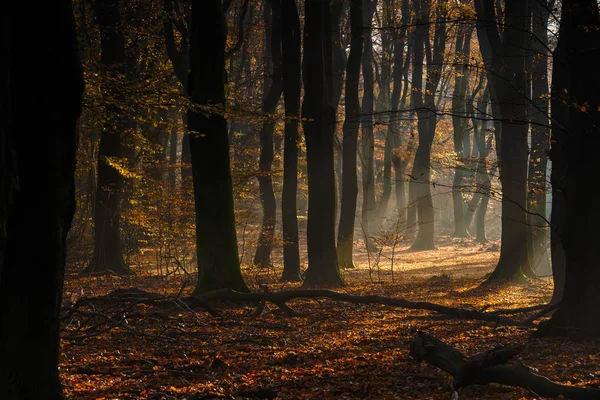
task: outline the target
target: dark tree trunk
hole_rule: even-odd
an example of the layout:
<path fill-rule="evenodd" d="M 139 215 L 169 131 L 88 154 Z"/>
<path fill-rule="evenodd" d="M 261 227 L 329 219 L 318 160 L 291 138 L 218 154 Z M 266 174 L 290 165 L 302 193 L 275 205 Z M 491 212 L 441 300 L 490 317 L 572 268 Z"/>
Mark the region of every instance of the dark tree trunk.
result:
<path fill-rule="evenodd" d="M 485 223 L 485 218 L 491 192 L 491 184 L 492 172 L 488 171 L 487 166 L 488 162 L 487 159 L 491 145 L 491 136 L 488 145 L 487 132 L 488 130 L 487 111 L 489 100 L 489 85 L 487 85 L 482 97 L 478 102 L 477 109 L 478 111 L 476 115 L 472 109 L 474 133 L 474 139 L 478 155 L 478 160 L 476 166 L 476 172 L 477 192 L 473 195 L 472 204 L 469 205 L 468 214 L 466 218 L 467 227 L 469 227 L 473 212 L 475 212 L 475 224 L 476 236 L 475 241 L 479 243 L 486 243 L 488 240 L 486 236 Z M 481 124 L 476 118 L 481 118 Z M 482 75 L 481 80 L 485 79 Z"/>
<path fill-rule="evenodd" d="M 477 31 L 490 85 L 492 104 L 497 103 L 500 115 L 493 112 L 495 116 L 501 116 L 501 138 L 497 138 L 497 147 L 499 151 L 500 181 L 502 185 L 502 230 L 500 258 L 496 267 L 487 282 L 514 280 L 522 280 L 526 274 L 531 273 L 528 256 L 527 240 L 527 215 L 526 210 L 528 145 L 527 141 L 526 96 L 525 50 L 526 40 L 525 29 L 527 25 L 526 3 L 518 0 L 507 0 L 504 12 L 504 30 L 502 40 L 497 29 L 493 0 L 484 0 L 475 4 L 478 17 Z"/>
<path fill-rule="evenodd" d="M 285 106 L 284 157 L 284 169 L 282 203 L 282 217 L 284 266 L 281 281 L 300 281 L 299 238 L 298 231 L 297 206 L 299 125 L 300 119 L 301 84 L 301 30 L 298 12 L 295 0 L 282 0 L 282 32 L 281 37 L 283 66 L 282 70 L 283 80 L 283 94 Z"/>
<path fill-rule="evenodd" d="M 452 101 L 452 115 L 454 147 L 457 157 L 452 188 L 452 193 L 455 229 L 452 237 L 464 238 L 469 236 L 467 229 L 465 210 L 465 202 L 463 194 L 463 179 L 465 175 L 466 161 L 467 156 L 464 152 L 470 150 L 465 145 L 465 139 L 468 135 L 467 102 L 467 94 L 470 73 L 468 65 L 470 58 L 470 47 L 472 28 L 466 24 L 458 25 L 455 47 L 455 78 L 454 91 Z"/>
<path fill-rule="evenodd" d="M 337 254 L 340 268 L 353 268 L 353 249 L 355 218 L 357 205 L 358 186 L 357 178 L 357 143 L 360 124 L 359 83 L 363 44 L 362 34 L 363 17 L 362 0 L 352 0 L 350 8 L 351 42 L 346 74 L 345 101 L 345 119 L 343 127 L 343 176 L 341 206 L 337 243 Z"/>
<path fill-rule="evenodd" d="M 393 82 L 393 87 L 390 102 L 389 141 L 391 139 L 392 149 L 391 159 L 394 172 L 394 182 L 396 202 L 396 208 L 398 229 L 404 229 L 406 222 L 406 207 L 404 178 L 404 167 L 401 155 L 402 138 L 400 128 L 400 122 L 401 118 L 404 114 L 404 101 L 400 107 L 400 100 L 401 92 L 408 87 L 408 80 L 403 79 L 405 71 L 409 66 L 410 54 L 408 50 L 405 58 L 404 56 L 408 22 L 410 19 L 408 0 L 402 0 L 401 11 L 401 26 L 397 36 L 394 37 L 394 65 L 392 74 Z"/>
<path fill-rule="evenodd" d="M 11 144 L 9 140 L 10 119 L 10 96 L 8 95 L 10 88 L 10 69 L 8 60 L 4 57 L 0 63 L 0 92 L 2 95 L 0 98 L 0 278 L 2 274 L 2 268 L 6 247 L 6 223 L 8 208 L 12 195 L 14 183 L 12 179 L 16 179 L 16 174 L 12 165 L 12 161 Z M 0 14 L 0 51 L 4 54 L 9 54 L 10 49 L 9 36 L 9 18 L 6 5 L 4 5 Z"/>
<path fill-rule="evenodd" d="M 532 14 L 532 26 L 533 36 L 531 42 L 532 55 L 531 92 L 532 105 L 529 109 L 531 113 L 531 148 L 529 156 L 529 183 L 530 187 L 528 191 L 529 219 L 529 224 L 531 228 L 531 250 L 530 260 L 535 271 L 540 275 L 548 275 L 551 269 L 548 251 L 546 209 L 547 176 L 546 172 L 550 139 L 549 119 L 548 82 L 548 21 L 550 10 L 545 1 L 539 2 L 531 2 Z"/>
<path fill-rule="evenodd" d="M 390 127 L 391 113 L 391 99 L 390 86 L 392 74 L 392 60 L 395 56 L 392 49 L 393 43 L 393 36 L 391 32 L 384 30 L 381 33 L 381 54 L 379 92 L 376 103 L 377 118 L 376 122 L 387 129 L 383 132 L 384 142 L 383 182 L 382 187 L 382 193 L 377 205 L 374 228 L 377 230 L 383 227 L 386 219 L 387 210 L 392 191 L 392 151 L 394 143 Z M 385 26 L 394 26 L 394 20 L 393 9 L 391 0 L 384 0 L 383 9 L 383 19 Z M 400 43 L 401 51 L 403 51 L 403 45 Z"/>
<path fill-rule="evenodd" d="M 412 177 L 415 191 L 418 222 L 418 234 L 410 249 L 416 251 L 434 249 L 434 212 L 430 186 L 431 176 L 431 168 L 430 164 L 431 150 L 437 122 L 436 109 L 434 98 L 440 80 L 446 39 L 444 8 L 443 4 L 438 4 L 437 16 L 433 46 L 429 45 L 429 21 L 431 9 L 431 4 L 429 0 L 415 5 L 417 20 L 413 65 L 413 99 L 418 118 L 418 129 L 419 143 L 413 164 Z M 425 57 L 427 65 L 427 83 L 423 86 L 423 61 Z"/>
<path fill-rule="evenodd" d="M 83 273 L 100 273 L 129 274 L 134 273 L 125 262 L 123 258 L 123 247 L 120 228 L 121 204 L 121 194 L 123 186 L 123 176 L 113 163 L 120 161 L 122 157 L 122 134 L 130 124 L 121 115 L 121 106 L 119 102 L 123 100 L 116 86 L 119 74 L 125 74 L 125 41 L 122 30 L 118 0 L 98 0 L 95 10 L 100 30 L 101 44 L 101 62 L 105 69 L 105 77 L 103 81 L 103 87 L 104 93 L 111 93 L 116 101 L 105 107 L 106 121 L 102 129 L 98 153 L 97 184 L 94 218 L 94 234 L 95 238 L 94 253 L 91 261 Z"/>
<path fill-rule="evenodd" d="M 271 54 L 271 60 L 273 67 L 273 72 L 268 92 L 265 92 L 265 97 L 263 103 L 263 123 L 260 135 L 260 145 L 259 174 L 258 178 L 261 203 L 263 207 L 263 219 L 253 263 L 259 267 L 264 268 L 270 266 L 270 257 L 275 237 L 276 211 L 276 201 L 273 188 L 272 167 L 274 157 L 273 140 L 275 121 L 274 115 L 283 90 L 282 83 L 281 32 L 281 0 L 271 0 L 271 14 L 270 29 L 271 37 L 267 39 L 270 44 Z"/>
<path fill-rule="evenodd" d="M 190 45 L 191 68 L 190 73 L 190 92 L 192 104 L 205 109 L 200 112 L 189 111 L 188 125 L 192 163 L 196 220 L 196 237 L 198 272 L 198 279 L 195 289 L 195 293 L 225 288 L 241 291 L 248 291 L 241 273 L 238 253 L 229 154 L 227 124 L 224 115 L 226 75 L 225 62 L 226 26 L 220 0 L 201 1 L 195 0 L 193 4 Z"/>
<path fill-rule="evenodd" d="M 346 1 L 333 1 L 331 4 L 331 28 L 332 34 L 331 38 L 332 42 L 333 94 L 333 102 L 336 118 L 336 127 L 334 131 L 334 152 L 337 157 L 335 157 L 336 195 L 340 197 L 336 199 L 336 219 L 339 215 L 340 209 L 338 208 L 342 195 L 341 189 L 342 183 L 342 144 L 337 135 L 337 112 L 344 84 L 344 79 L 346 64 L 346 53 L 342 43 L 341 28 L 341 19 L 345 12 L 346 8 Z"/>
<path fill-rule="evenodd" d="M 0 299 L 2 306 L 0 317 L 0 384 L 2 388 L 2 398 L 14 400 L 39 399 L 57 400 L 63 398 L 59 375 L 59 314 L 62 298 L 66 250 L 66 238 L 75 209 L 74 180 L 78 117 L 81 110 L 83 87 L 82 68 L 79 60 L 71 0 L 32 4 L 14 1 L 2 6 L 2 48 L 5 58 L 0 62 L 3 86 L 10 82 L 10 89 L 2 92 L 2 121 L 0 137 L 3 152 L 0 181 L 3 187 L 0 208 L 9 207 L 0 224 L 0 240 L 0 285 Z M 27 23 L 28 35 L 16 34 Z M 47 61 L 41 67 L 40 56 Z M 61 101 L 57 101 L 56 93 L 61 93 Z M 10 104 L 10 115 L 7 108 L 7 100 Z"/>
<path fill-rule="evenodd" d="M 551 207 L 551 251 L 552 269 L 554 284 L 553 295 L 551 302 L 555 304 L 562 300 L 564 290 L 566 269 L 565 252 L 563 247 L 562 238 L 564 234 L 565 221 L 567 210 L 567 201 L 565 194 L 567 161 L 566 157 L 567 127 L 569 120 L 569 105 L 566 100 L 564 90 L 569 90 L 569 72 L 566 65 L 569 54 L 566 47 L 566 35 L 559 35 L 557 45 L 553 53 L 551 94 L 551 112 L 552 116 L 551 129 L 551 146 L 550 155 L 552 164 L 551 177 L 552 194 Z"/>
<path fill-rule="evenodd" d="M 306 142 L 309 202 L 307 234 L 308 254 L 308 264 L 304 285 L 309 286 L 317 285 L 338 286 L 344 284 L 339 272 L 335 244 L 335 187 L 333 145 L 335 121 L 332 78 L 330 14 L 329 2 L 321 0 L 306 0 L 305 7 L 304 47 L 303 71 L 304 83 L 304 98 L 302 106 L 302 117 Z"/>
<path fill-rule="evenodd" d="M 553 192 L 562 191 L 566 202 L 566 211 L 561 239 L 564 247 L 566 267 L 564 290 L 562 300 L 548 324 L 542 328 L 542 333 L 574 337 L 600 337 L 600 321 L 597 317 L 600 304 L 600 268 L 598 268 L 600 232 L 597 228 L 600 221 L 600 210 L 590 205 L 590 187 L 596 179 L 597 162 L 596 154 L 600 141 L 600 114 L 597 109 L 600 102 L 598 91 L 600 80 L 597 71 L 600 64 L 600 54 L 597 50 L 597 45 L 600 40 L 600 14 L 596 0 L 563 0 L 559 35 L 560 57 L 557 61 L 565 64 L 553 86 L 553 96 L 562 94 L 562 98 L 569 106 L 568 111 L 558 110 L 559 123 L 565 121 L 566 132 L 560 134 L 559 141 L 553 143 L 552 162 L 558 162 L 558 173 L 564 172 L 564 186 L 553 186 Z M 553 184 L 561 184 L 561 176 L 554 176 Z"/>
<path fill-rule="evenodd" d="M 363 34 L 365 42 L 362 61 L 363 81 L 363 95 L 361 107 L 361 160 L 362 190 L 363 190 L 360 226 L 364 236 L 365 246 L 369 249 L 374 249 L 374 245 L 370 237 L 370 227 L 373 216 L 376 210 L 375 193 L 374 160 L 374 134 L 373 130 L 374 114 L 374 82 L 373 65 L 372 20 L 377 4 L 377 0 L 364 0 L 363 9 Z"/>

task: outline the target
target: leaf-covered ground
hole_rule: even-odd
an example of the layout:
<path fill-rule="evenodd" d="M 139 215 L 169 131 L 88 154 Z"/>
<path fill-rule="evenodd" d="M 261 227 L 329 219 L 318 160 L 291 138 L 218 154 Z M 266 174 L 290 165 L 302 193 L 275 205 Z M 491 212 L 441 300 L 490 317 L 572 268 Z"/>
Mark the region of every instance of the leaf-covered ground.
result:
<path fill-rule="evenodd" d="M 516 362 L 523 362 L 554 381 L 579 386 L 600 386 L 600 342 L 579 343 L 561 339 L 530 339 L 531 329 L 501 326 L 483 322 L 452 319 L 429 312 L 378 305 L 361 305 L 325 300 L 298 299 L 288 303 L 303 316 L 287 317 L 275 307 L 269 306 L 257 317 L 254 305 L 218 304 L 222 318 L 214 318 L 202 309 L 193 311 L 184 307 L 165 313 L 151 306 L 137 305 L 126 311 L 126 324 L 115 327 L 98 316 L 73 315 L 63 329 L 61 373 L 67 399 L 185 399 L 194 395 L 232 397 L 233 393 L 251 389 L 267 388 L 276 391 L 279 399 L 450 399 L 449 375 L 427 364 L 415 362 L 408 353 L 408 347 L 418 329 L 433 334 L 468 355 L 500 345 L 525 345 Z M 357 256 L 358 268 L 342 272 L 347 286 L 340 291 L 360 295 L 371 294 L 432 302 L 457 307 L 489 311 L 543 304 L 551 297 L 552 283 L 549 278 L 539 278 L 530 283 L 483 290 L 477 287 L 498 259 L 498 242 L 478 246 L 470 240 L 453 240 L 447 237 L 439 241 L 437 250 L 410 254 L 403 245 L 395 249 L 393 279 L 390 250 L 380 254 L 361 253 Z M 81 277 L 69 275 L 65 284 L 65 301 L 76 301 L 82 297 L 103 295 L 119 288 L 134 287 L 171 296 L 192 291 L 193 282 L 183 285 L 190 278 L 182 274 L 162 277 L 138 271 L 133 277 Z M 518 388 L 489 385 L 461 388 L 459 399 L 542 399 L 534 393 Z M 260 271 L 245 269 L 245 276 L 252 289 L 258 290 L 260 284 L 267 284 L 270 290 L 285 290 L 298 285 L 277 283 L 279 270 Z M 524 319 L 529 315 L 517 314 L 514 319 Z"/>

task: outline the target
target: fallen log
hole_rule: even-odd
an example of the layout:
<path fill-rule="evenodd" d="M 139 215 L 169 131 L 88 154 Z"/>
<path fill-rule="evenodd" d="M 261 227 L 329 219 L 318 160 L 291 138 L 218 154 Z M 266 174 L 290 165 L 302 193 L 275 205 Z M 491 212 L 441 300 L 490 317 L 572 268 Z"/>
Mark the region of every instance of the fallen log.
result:
<path fill-rule="evenodd" d="M 416 361 L 424 361 L 449 373 L 454 379 L 451 385 L 453 390 L 457 392 L 462 387 L 476 384 L 483 385 L 491 383 L 496 383 L 511 386 L 517 386 L 533 392 L 538 396 L 554 398 L 561 396 L 568 399 L 579 400 L 600 400 L 600 389 L 594 388 L 585 388 L 563 385 L 553 382 L 545 377 L 535 374 L 531 368 L 521 364 L 505 365 L 505 363 L 517 354 L 521 349 L 501 346 L 469 358 L 454 348 L 430 335 L 419 331 L 417 336 L 410 345 L 410 354 Z"/>

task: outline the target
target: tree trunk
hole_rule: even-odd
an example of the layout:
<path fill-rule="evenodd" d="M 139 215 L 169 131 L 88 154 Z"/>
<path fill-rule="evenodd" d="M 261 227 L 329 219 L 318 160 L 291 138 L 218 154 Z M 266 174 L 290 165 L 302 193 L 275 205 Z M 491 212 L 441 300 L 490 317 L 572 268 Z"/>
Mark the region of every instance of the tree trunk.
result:
<path fill-rule="evenodd" d="M 597 108 L 600 101 L 597 89 L 600 84 L 600 78 L 597 73 L 600 62 L 600 54 L 595 50 L 600 37 L 600 15 L 596 0 L 563 0 L 559 36 L 563 49 L 558 53 L 565 57 L 555 62 L 564 62 L 567 77 L 557 76 L 558 83 L 566 83 L 565 87 L 553 86 L 553 96 L 562 91 L 562 98 L 569 106 L 564 127 L 566 131 L 559 142 L 552 144 L 562 148 L 555 153 L 553 148 L 552 161 L 567 162 L 563 169 L 560 164 L 558 172 L 565 172 L 564 187 L 554 187 L 552 192 L 563 191 L 567 207 L 561 236 L 565 253 L 566 271 L 563 298 L 551 319 L 540 331 L 547 334 L 574 337 L 600 338 L 600 320 L 596 317 L 600 306 L 600 269 L 597 262 L 600 257 L 599 239 L 600 233 L 597 228 L 600 221 L 600 210 L 590 205 L 590 185 L 596 178 L 596 154 L 600 141 L 599 129 L 600 117 Z M 559 123 L 564 114 L 559 111 Z"/>
<path fill-rule="evenodd" d="M 297 215 L 298 157 L 301 86 L 301 30 L 298 12 L 295 0 L 282 0 L 282 31 L 281 38 L 283 67 L 282 71 L 283 77 L 283 94 L 285 105 L 284 159 L 284 169 L 282 203 L 282 217 L 284 266 L 281 281 L 300 281 L 300 269 L 298 223 Z"/>
<path fill-rule="evenodd" d="M 404 114 L 404 110 L 399 109 L 403 81 L 405 89 L 408 84 L 408 80 L 404 81 L 403 77 L 405 70 L 409 66 L 410 52 L 407 52 L 405 60 L 404 55 L 408 22 L 410 17 L 409 13 L 408 0 L 402 0 L 401 11 L 401 26 L 398 35 L 394 37 L 394 65 L 392 74 L 393 82 L 393 87 L 390 102 L 389 140 L 391 140 L 392 150 L 391 158 L 394 174 L 394 186 L 395 190 L 397 222 L 399 230 L 405 227 L 406 221 L 405 206 L 406 208 L 404 177 L 404 170 L 401 155 L 402 138 L 400 128 L 400 116 Z"/>
<path fill-rule="evenodd" d="M 546 177 L 548 154 L 550 146 L 549 111 L 548 88 L 548 19 L 550 10 L 545 2 L 531 2 L 533 39 L 531 45 L 533 57 L 531 78 L 532 82 L 531 91 L 532 107 L 530 107 L 531 113 L 531 150 L 529 156 L 529 180 L 530 187 L 528 191 L 529 221 L 531 228 L 531 253 L 530 257 L 533 269 L 540 275 L 548 275 L 551 269 L 548 251 L 546 209 Z"/>
<path fill-rule="evenodd" d="M 526 110 L 527 106 L 526 91 L 525 54 L 526 3 L 518 0 L 507 0 L 504 12 L 505 19 L 503 24 L 506 28 L 501 40 L 492 0 L 475 2 L 478 18 L 477 31 L 490 85 L 492 104 L 497 103 L 499 115 L 493 111 L 494 117 L 501 116 L 501 138 L 497 137 L 497 148 L 499 152 L 500 180 L 502 187 L 502 229 L 500 258 L 496 267 L 486 282 L 517 280 L 522 280 L 526 275 L 531 273 L 527 248 L 523 243 L 527 243 L 527 217 L 526 208 L 527 186 L 527 164 L 528 154 Z"/>
<path fill-rule="evenodd" d="M 101 0 L 96 3 L 96 17 L 99 23 L 101 42 L 101 63 L 107 69 L 103 82 L 104 93 L 111 93 L 116 101 L 106 107 L 106 122 L 102 129 L 98 154 L 98 162 L 97 187 L 95 203 L 94 222 L 95 226 L 94 230 L 95 242 L 92 260 L 83 272 L 88 273 L 112 273 L 123 275 L 134 273 L 123 260 L 123 247 L 120 228 L 121 204 L 121 193 L 123 186 L 123 177 L 116 164 L 121 161 L 122 155 L 121 135 L 130 124 L 122 116 L 119 102 L 123 100 L 116 86 L 119 75 L 125 73 L 125 40 L 120 26 L 121 20 L 118 0 Z"/>
<path fill-rule="evenodd" d="M 391 99 L 390 86 L 392 75 L 392 61 L 398 53 L 393 54 L 393 34 L 383 29 L 381 33 L 381 58 L 379 92 L 376 103 L 377 119 L 377 123 L 388 128 L 382 133 L 385 141 L 384 153 L 382 193 L 378 203 L 375 217 L 375 229 L 379 230 L 384 227 L 387 210 L 392 191 L 392 152 L 395 140 L 390 128 L 391 115 Z M 383 19 L 386 26 L 393 26 L 394 22 L 393 8 L 391 0 L 384 0 L 383 9 Z M 403 45 L 400 45 L 401 49 L 403 53 Z"/>
<path fill-rule="evenodd" d="M 335 118 L 333 102 L 332 67 L 331 55 L 330 4 L 322 0 L 306 0 L 305 7 L 304 47 L 303 71 L 304 83 L 304 98 L 302 106 L 302 118 L 306 142 L 309 204 L 307 229 L 308 263 L 304 285 L 309 286 L 317 285 L 336 286 L 343 285 L 343 281 L 339 273 L 335 244 L 335 187 L 333 145 Z"/>
<path fill-rule="evenodd" d="M 331 3 L 331 28 L 332 34 L 331 38 L 332 42 L 333 94 L 333 102 L 336 118 L 336 127 L 334 131 L 334 152 L 337 157 L 335 157 L 336 197 L 336 223 L 337 225 L 340 210 L 338 206 L 340 204 L 342 195 L 342 155 L 342 144 L 337 135 L 337 112 L 343 88 L 346 63 L 346 52 L 342 45 L 341 26 L 341 18 L 344 14 L 346 9 L 346 2 L 342 1 L 335 1 Z"/>
<path fill-rule="evenodd" d="M 468 65 L 470 57 L 470 45 L 472 30 L 470 26 L 465 24 L 459 25 L 456 37 L 455 64 L 455 78 L 454 91 L 452 101 L 452 115 L 454 147 L 457 159 L 454 169 L 454 177 L 452 187 L 452 193 L 455 229 L 452 237 L 463 238 L 468 237 L 465 210 L 465 203 L 463 193 L 463 179 L 465 175 L 466 163 L 465 150 L 469 151 L 465 144 L 465 138 L 468 137 L 467 100 L 466 94 L 469 84 L 469 79 L 470 73 Z"/>
<path fill-rule="evenodd" d="M 195 293 L 199 293 L 222 288 L 229 288 L 239 291 L 249 291 L 241 274 L 237 244 L 227 128 L 227 124 L 224 115 L 226 75 L 225 60 L 226 25 L 220 0 L 203 1 L 195 0 L 192 15 L 190 47 L 191 55 L 190 86 L 191 102 L 202 110 L 199 112 L 192 108 L 189 112 L 188 127 L 191 153 L 196 219 L 196 237 L 198 276 Z M 207 58 L 213 62 L 207 63 Z"/>
<path fill-rule="evenodd" d="M 0 300 L 3 309 L 0 315 L 0 380 L 3 399 L 39 399 L 58 400 L 63 398 L 59 375 L 59 314 L 62 298 L 66 250 L 66 238 L 75 209 L 74 183 L 77 137 L 77 123 L 82 104 L 83 80 L 81 65 L 78 55 L 71 0 L 37 3 L 34 8 L 29 3 L 12 2 L 2 6 L 2 49 L 6 57 L 0 62 L 3 86 L 10 82 L 10 89 L 2 92 L 2 124 L 0 128 L 0 141 L 10 147 L 1 147 L 3 153 L 0 180 L 3 186 L 0 209 L 9 206 L 0 223 L 0 229 L 6 236 L 0 235 L 0 279 Z M 6 35 L 18 31 L 27 23 L 29 35 Z M 45 63 L 40 67 L 40 56 L 46 57 Z M 56 92 L 61 94 L 61 101 L 57 101 Z M 10 116 L 6 107 L 10 102 Z"/>
<path fill-rule="evenodd" d="M 436 109 L 434 98 L 441 76 L 446 37 L 443 4 L 438 4 L 437 16 L 433 48 L 429 43 L 429 20 L 431 9 L 430 0 L 415 5 L 417 20 L 413 65 L 413 99 L 418 118 L 418 128 L 419 144 L 415 156 L 412 173 L 412 183 L 414 184 L 418 222 L 418 232 L 417 237 L 411 246 L 411 250 L 416 251 L 434 249 L 434 212 L 430 186 L 431 176 L 430 155 L 437 122 Z M 427 82 L 423 86 L 423 61 L 425 57 L 427 64 Z"/>
<path fill-rule="evenodd" d="M 552 194 L 551 207 L 551 256 L 554 285 L 551 303 L 555 304 L 562 300 L 564 290 L 566 269 L 565 256 L 562 240 L 564 233 L 565 221 L 567 210 L 567 200 L 565 196 L 566 174 L 567 162 L 566 157 L 567 127 L 569 120 L 569 105 L 564 96 L 569 87 L 569 72 L 566 66 L 566 60 L 569 54 L 566 47 L 566 35 L 559 36 L 557 45 L 553 53 L 551 99 L 551 112 L 552 116 L 551 129 L 551 145 L 550 156 L 552 164 L 551 177 Z"/>
<path fill-rule="evenodd" d="M 350 52 L 347 65 L 345 95 L 345 119 L 343 127 L 343 176 L 341 206 L 337 243 L 337 251 L 339 266 L 344 269 L 353 267 L 353 249 L 355 218 L 357 205 L 358 186 L 357 178 L 357 143 L 360 124 L 359 114 L 360 108 L 358 91 L 363 45 L 362 33 L 363 17 L 362 0 L 352 0 L 350 8 L 351 37 Z"/>
<path fill-rule="evenodd" d="M 362 188 L 363 192 L 360 224 L 364 236 L 365 246 L 369 249 L 375 249 L 370 236 L 370 227 L 374 212 L 376 211 L 375 195 L 374 160 L 374 134 L 373 130 L 374 98 L 373 53 L 373 49 L 371 29 L 373 14 L 376 10 L 377 0 L 364 0 L 363 7 L 364 11 L 363 34 L 365 42 L 362 61 L 363 81 L 363 95 L 361 109 L 361 126 L 362 130 L 361 135 L 361 162 Z"/>
<path fill-rule="evenodd" d="M 271 5 L 270 38 L 266 38 L 270 42 L 271 60 L 273 67 L 273 74 L 269 88 L 265 95 L 263 105 L 263 123 L 260 135 L 260 152 L 259 167 L 260 173 L 258 177 L 260 197 L 263 208 L 263 219 L 253 263 L 259 267 L 264 268 L 270 266 L 270 257 L 275 237 L 276 211 L 276 202 L 273 188 L 272 171 L 272 166 L 274 155 L 273 144 L 273 137 L 275 126 L 275 120 L 274 115 L 283 90 L 281 72 L 282 68 L 281 49 L 281 0 L 272 0 Z"/>

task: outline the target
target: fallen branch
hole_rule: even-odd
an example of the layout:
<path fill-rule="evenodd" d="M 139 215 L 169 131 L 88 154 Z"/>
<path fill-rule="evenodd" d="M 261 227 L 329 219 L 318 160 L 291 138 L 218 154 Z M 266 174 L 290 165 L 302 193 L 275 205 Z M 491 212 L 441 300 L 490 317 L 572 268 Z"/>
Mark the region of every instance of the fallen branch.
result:
<path fill-rule="evenodd" d="M 208 292 L 199 295 L 171 297 L 143 291 L 135 288 L 120 289 L 105 296 L 94 298 L 82 298 L 75 303 L 76 306 L 118 301 L 131 303 L 129 310 L 133 305 L 142 304 L 163 305 L 167 304 L 171 306 L 175 305 L 179 307 L 202 308 L 215 317 L 219 317 L 220 313 L 212 306 L 216 302 L 257 303 L 257 308 L 253 314 L 254 318 L 262 312 L 267 301 L 277 306 L 288 316 L 296 316 L 300 315 L 286 303 L 292 300 L 301 298 L 308 299 L 323 299 L 323 298 L 357 304 L 375 304 L 392 306 L 407 309 L 431 311 L 457 319 L 486 321 L 498 325 L 528 327 L 535 327 L 532 320 L 521 321 L 502 316 L 492 312 L 488 312 L 450 307 L 428 302 L 418 301 L 412 301 L 400 298 L 385 297 L 376 295 L 355 295 L 324 289 L 319 290 L 307 289 L 301 289 L 277 292 L 271 292 L 264 288 L 262 293 L 246 293 L 225 289 Z"/>
<path fill-rule="evenodd" d="M 501 316 L 496 314 L 444 306 L 434 303 L 371 295 L 364 296 L 347 294 L 324 289 L 316 290 L 302 289 L 278 292 L 252 293 L 237 292 L 229 289 L 223 289 L 198 295 L 197 298 L 209 303 L 216 301 L 255 302 L 259 303 L 265 301 L 275 304 L 287 314 L 293 316 L 298 314 L 286 304 L 290 300 L 301 298 L 319 299 L 324 298 L 358 304 L 377 304 L 393 306 L 408 309 L 415 309 L 432 311 L 461 319 L 481 320 L 494 323 L 499 325 L 533 327 L 534 323 L 520 321 Z"/>
<path fill-rule="evenodd" d="M 410 355 L 418 361 L 424 361 L 441 369 L 453 376 L 452 389 L 457 392 L 460 388 L 469 385 L 495 383 L 511 386 L 516 386 L 524 388 L 542 397 L 556 397 L 563 396 L 568 399 L 579 400 L 596 400 L 600 398 L 600 389 L 592 388 L 583 388 L 558 384 L 542 376 L 536 374 L 528 367 L 522 364 L 514 365 L 503 365 L 517 354 L 520 349 L 509 347 L 498 347 L 490 351 L 468 358 L 462 353 L 445 343 L 423 332 L 419 332 L 417 338 L 410 344 Z"/>

